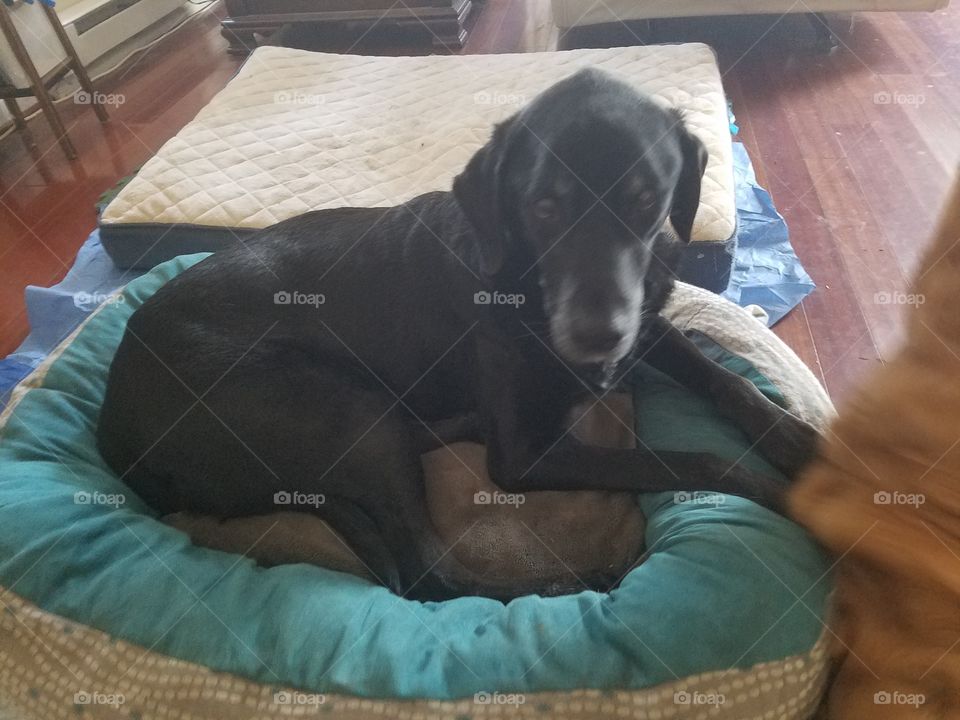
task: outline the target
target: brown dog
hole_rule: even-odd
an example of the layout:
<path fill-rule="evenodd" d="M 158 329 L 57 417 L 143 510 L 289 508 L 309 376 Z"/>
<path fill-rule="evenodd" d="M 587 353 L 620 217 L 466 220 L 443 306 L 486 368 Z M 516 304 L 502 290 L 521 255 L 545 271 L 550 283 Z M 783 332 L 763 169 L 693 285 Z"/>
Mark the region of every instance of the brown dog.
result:
<path fill-rule="evenodd" d="M 882 720 L 888 718 L 960 718 L 960 308 L 960 179 L 951 192 L 945 214 L 913 284 L 907 341 L 892 360 L 879 370 L 841 412 L 818 458 L 798 483 L 790 500 L 791 513 L 837 556 L 837 614 L 829 623 L 836 636 L 840 665 L 823 710 L 829 718 Z"/>

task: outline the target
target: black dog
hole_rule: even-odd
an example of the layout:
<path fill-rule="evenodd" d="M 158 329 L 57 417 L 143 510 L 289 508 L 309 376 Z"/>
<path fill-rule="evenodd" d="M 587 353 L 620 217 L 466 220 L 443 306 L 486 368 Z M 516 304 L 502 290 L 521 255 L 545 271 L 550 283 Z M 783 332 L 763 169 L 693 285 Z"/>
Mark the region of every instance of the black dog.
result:
<path fill-rule="evenodd" d="M 164 286 L 131 317 L 111 370 L 98 432 L 99 447 L 108 464 L 155 510 L 235 517 L 273 512 L 276 496 L 297 503 L 284 507 L 318 514 L 339 531 L 379 578 L 398 592 L 429 598 L 483 590 L 482 581 L 451 578 L 426 510 L 420 455 L 428 444 L 471 433 L 449 419 L 476 416 L 494 480 L 507 491 L 594 489 L 647 491 L 712 490 L 741 494 L 778 510 L 783 489 L 776 481 L 708 455 L 587 447 L 565 433 L 568 410 L 586 392 L 601 392 L 641 358 L 712 398 L 779 467 L 792 474 L 808 459 L 817 433 L 760 395 L 751 384 L 714 364 L 658 315 L 670 292 L 680 241 L 689 241 L 706 160 L 705 148 L 685 128 L 679 117 L 605 74 L 587 69 L 557 84 L 497 129 L 447 192 L 430 192 L 394 208 L 324 210 L 287 220 L 199 263 Z"/>

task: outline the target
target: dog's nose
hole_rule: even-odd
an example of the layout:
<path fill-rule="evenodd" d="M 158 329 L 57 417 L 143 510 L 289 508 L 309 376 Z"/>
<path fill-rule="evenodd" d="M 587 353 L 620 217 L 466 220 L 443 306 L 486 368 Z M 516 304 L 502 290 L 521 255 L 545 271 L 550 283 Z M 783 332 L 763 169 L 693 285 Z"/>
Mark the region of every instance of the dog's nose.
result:
<path fill-rule="evenodd" d="M 602 354 L 612 352 L 622 341 L 624 336 L 622 332 L 610 327 L 594 326 L 577 330 L 573 337 L 575 343 L 580 347 L 591 352 Z"/>

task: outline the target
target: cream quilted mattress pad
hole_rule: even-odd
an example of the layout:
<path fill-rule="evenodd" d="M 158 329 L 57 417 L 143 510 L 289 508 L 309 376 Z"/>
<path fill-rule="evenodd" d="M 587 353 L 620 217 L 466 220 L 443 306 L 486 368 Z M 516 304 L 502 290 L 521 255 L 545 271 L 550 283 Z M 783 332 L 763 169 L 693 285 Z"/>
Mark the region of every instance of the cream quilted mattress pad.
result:
<path fill-rule="evenodd" d="M 202 234 L 204 228 L 258 229 L 307 211 L 330 207 L 395 205 L 427 190 L 446 190 L 473 153 L 488 139 L 492 125 L 513 113 L 535 94 L 586 65 L 606 69 L 661 101 L 683 109 L 690 129 L 707 145 L 709 156 L 693 237 L 703 243 L 724 243 L 732 238 L 736 226 L 731 145 L 726 102 L 713 51 L 702 43 L 526 54 L 406 57 L 394 58 L 318 53 L 275 47 L 258 48 L 230 83 L 146 164 L 105 209 L 101 218 L 105 244 L 123 239 L 125 233 L 156 243 L 171 226 L 185 225 Z"/>

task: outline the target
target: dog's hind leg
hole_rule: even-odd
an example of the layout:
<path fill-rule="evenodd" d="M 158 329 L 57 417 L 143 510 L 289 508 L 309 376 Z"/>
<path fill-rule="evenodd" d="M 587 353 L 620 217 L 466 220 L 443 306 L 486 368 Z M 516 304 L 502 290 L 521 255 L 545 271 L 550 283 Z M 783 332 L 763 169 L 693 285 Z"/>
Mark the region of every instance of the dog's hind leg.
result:
<path fill-rule="evenodd" d="M 173 389 L 156 386 L 150 391 L 167 398 L 161 412 L 122 421 L 139 426 L 127 433 L 146 451 L 133 448 L 130 457 L 139 458 L 130 468 L 113 467 L 150 505 L 164 513 L 183 511 L 222 518 L 246 517 L 280 511 L 309 512 L 329 522 L 373 573 L 402 594 L 423 578 L 442 553 L 427 510 L 422 467 L 411 418 L 390 392 L 364 384 L 348 370 L 320 366 L 305 357 L 284 357 L 281 363 L 272 356 L 242 359 L 200 400 L 175 396 Z"/>
<path fill-rule="evenodd" d="M 163 517 L 163 522 L 187 534 L 194 545 L 248 557 L 265 567 L 292 564 L 309 564 L 351 574 L 372 581 L 378 580 L 331 525 L 318 517 L 307 513 L 283 511 L 249 517 L 225 519 L 186 513 L 177 513 Z"/>

